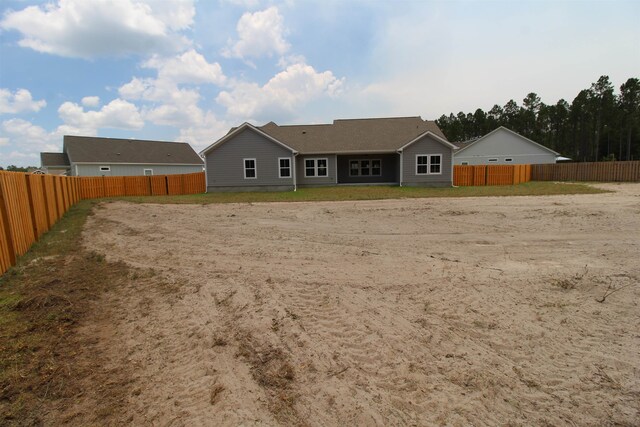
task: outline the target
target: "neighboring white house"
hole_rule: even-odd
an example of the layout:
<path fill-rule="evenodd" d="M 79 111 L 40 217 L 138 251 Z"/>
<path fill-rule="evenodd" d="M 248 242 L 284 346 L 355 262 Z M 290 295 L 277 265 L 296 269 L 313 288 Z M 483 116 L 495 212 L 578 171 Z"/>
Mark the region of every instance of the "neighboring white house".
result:
<path fill-rule="evenodd" d="M 454 153 L 454 165 L 515 164 L 542 164 L 555 163 L 560 154 L 504 127 L 500 127 L 480 138 L 467 143 L 457 144 L 460 148 Z"/>

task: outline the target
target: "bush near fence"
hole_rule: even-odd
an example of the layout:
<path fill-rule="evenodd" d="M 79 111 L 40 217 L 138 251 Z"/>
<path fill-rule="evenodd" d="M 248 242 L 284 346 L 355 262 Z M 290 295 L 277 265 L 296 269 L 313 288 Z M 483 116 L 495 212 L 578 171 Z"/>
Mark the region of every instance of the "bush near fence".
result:
<path fill-rule="evenodd" d="M 455 186 L 474 186 L 497 185 L 512 185 L 531 181 L 531 165 L 454 165 L 454 177 L 453 181 Z"/>
<path fill-rule="evenodd" d="M 205 178 L 203 172 L 183 175 L 111 177 L 71 177 L 48 175 L 35 175 L 23 173 L 0 171 L 0 276 L 16 263 L 18 257 L 24 254 L 35 241 L 47 231 L 79 200 L 115 196 L 129 196 L 197 194 L 205 192 Z"/>
<path fill-rule="evenodd" d="M 619 162 L 595 162 L 575 163 L 541 164 L 532 166 L 532 180 L 539 181 L 582 181 L 605 182 L 640 182 L 640 161 L 621 161 Z"/>

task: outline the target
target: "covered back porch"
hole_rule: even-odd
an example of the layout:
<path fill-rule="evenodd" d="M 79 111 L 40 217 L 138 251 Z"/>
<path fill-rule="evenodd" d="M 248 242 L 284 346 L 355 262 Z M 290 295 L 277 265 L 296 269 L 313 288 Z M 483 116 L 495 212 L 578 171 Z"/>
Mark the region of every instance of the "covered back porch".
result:
<path fill-rule="evenodd" d="M 380 184 L 392 184 L 399 185 L 400 179 L 400 155 L 397 153 L 384 153 L 382 154 L 359 154 L 337 155 L 337 184 L 353 185 Z"/>

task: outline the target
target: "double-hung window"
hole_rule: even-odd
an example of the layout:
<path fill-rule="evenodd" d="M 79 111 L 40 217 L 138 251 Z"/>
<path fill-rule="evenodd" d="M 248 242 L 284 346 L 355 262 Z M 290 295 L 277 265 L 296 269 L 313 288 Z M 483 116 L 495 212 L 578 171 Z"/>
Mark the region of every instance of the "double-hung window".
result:
<path fill-rule="evenodd" d="M 243 158 L 244 168 L 244 178 L 247 179 L 256 179 L 257 177 L 257 170 L 256 159 L 254 158 L 245 158 L 244 160 Z"/>
<path fill-rule="evenodd" d="M 352 176 L 381 176 L 381 159 L 374 159 L 370 160 L 350 160 L 349 175 Z"/>
<path fill-rule="evenodd" d="M 438 174 L 442 174 L 441 166 L 442 168 L 442 155 L 438 154 L 432 155 L 422 154 L 416 156 L 416 175 Z"/>
<path fill-rule="evenodd" d="M 328 177 L 328 158 L 306 158 L 305 161 L 305 177 Z"/>
<path fill-rule="evenodd" d="M 290 178 L 291 176 L 291 159 L 289 158 L 279 158 L 278 160 L 279 172 L 279 178 Z"/>

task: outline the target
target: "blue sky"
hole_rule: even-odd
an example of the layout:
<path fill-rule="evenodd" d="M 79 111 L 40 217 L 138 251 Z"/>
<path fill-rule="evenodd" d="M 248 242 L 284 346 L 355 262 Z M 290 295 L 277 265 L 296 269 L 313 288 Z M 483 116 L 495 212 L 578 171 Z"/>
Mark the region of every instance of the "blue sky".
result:
<path fill-rule="evenodd" d="M 627 78 L 640 75 L 640 1 L 399 1 L 125 0 L 64 0 L 44 2 L 2 0 L 0 22 L 0 165 L 39 165 L 40 151 L 60 151 L 64 134 L 187 141 L 198 151 L 244 120 L 260 125 L 272 120 L 280 124 L 331 122 L 335 118 L 418 115 L 433 120 L 446 113 L 490 108 L 514 98 L 519 103 L 531 90 L 550 104 L 563 97 L 570 102 L 579 91 L 606 74 L 618 88 Z"/>

